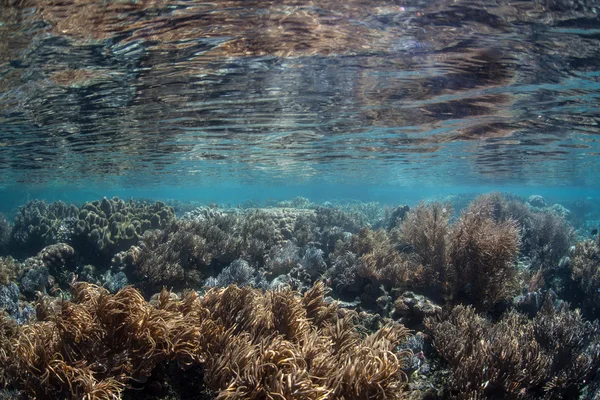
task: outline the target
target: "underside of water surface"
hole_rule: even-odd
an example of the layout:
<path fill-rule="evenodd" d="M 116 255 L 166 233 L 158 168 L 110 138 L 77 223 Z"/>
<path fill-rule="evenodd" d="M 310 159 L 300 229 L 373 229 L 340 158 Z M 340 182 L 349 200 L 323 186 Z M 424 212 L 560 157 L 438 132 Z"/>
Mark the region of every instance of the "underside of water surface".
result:
<path fill-rule="evenodd" d="M 600 399 L 600 3 L 592 0 L 493 1 L 489 0 L 323 0 L 219 0 L 211 2 L 163 0 L 0 0 L 0 399 L 257 399 L 261 400 L 482 399 Z"/>

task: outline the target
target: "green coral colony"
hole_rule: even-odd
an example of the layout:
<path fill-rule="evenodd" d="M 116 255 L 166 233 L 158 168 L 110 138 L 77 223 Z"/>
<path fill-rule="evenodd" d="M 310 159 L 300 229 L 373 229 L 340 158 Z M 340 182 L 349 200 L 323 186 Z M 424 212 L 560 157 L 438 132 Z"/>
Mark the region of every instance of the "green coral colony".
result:
<path fill-rule="evenodd" d="M 31 200 L 16 211 L 12 224 L 0 217 L 0 381 L 4 388 L 0 398 L 75 399 L 436 399 L 595 399 L 600 398 L 600 240 L 587 232 L 591 213 L 559 205 L 547 206 L 539 195 L 527 199 L 496 193 L 477 196 L 460 196 L 408 206 L 387 207 L 374 203 L 312 203 L 306 199 L 236 208 L 106 198 L 79 206 Z"/>

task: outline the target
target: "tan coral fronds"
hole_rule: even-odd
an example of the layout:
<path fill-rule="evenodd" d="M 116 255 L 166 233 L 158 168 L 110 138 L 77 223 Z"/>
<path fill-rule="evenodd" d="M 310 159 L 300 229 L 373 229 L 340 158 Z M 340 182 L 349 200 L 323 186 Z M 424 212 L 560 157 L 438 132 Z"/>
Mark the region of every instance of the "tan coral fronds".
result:
<path fill-rule="evenodd" d="M 147 302 L 135 288 L 127 287 L 113 295 L 93 284 L 73 283 L 73 302 L 60 299 L 47 303 L 46 320 L 27 324 L 17 329 L 3 328 L 0 343 L 0 379 L 38 398 L 59 398 L 110 399 L 119 398 L 131 380 L 144 381 L 158 364 L 174 360 L 182 366 L 203 365 L 205 385 L 215 391 L 218 399 L 245 399 L 249 398 L 322 400 L 333 398 L 400 398 L 406 379 L 402 371 L 406 356 L 404 352 L 396 352 L 396 345 L 407 339 L 407 329 L 394 323 L 365 338 L 361 334 L 350 313 L 344 317 L 336 304 L 325 303 L 325 288 L 321 282 L 303 296 L 294 291 L 264 291 L 233 286 L 223 289 L 212 289 L 201 298 L 196 293 L 188 292 L 180 299 L 163 289 L 154 303 Z"/>

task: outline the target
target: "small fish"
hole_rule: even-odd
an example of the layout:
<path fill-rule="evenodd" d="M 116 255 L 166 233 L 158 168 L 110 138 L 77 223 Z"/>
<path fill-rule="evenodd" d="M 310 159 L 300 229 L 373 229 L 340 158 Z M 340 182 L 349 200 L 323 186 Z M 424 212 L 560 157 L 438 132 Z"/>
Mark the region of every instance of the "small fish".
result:
<path fill-rule="evenodd" d="M 594 236 L 598 234 L 598 229 L 594 229 L 591 231 L 591 235 Z"/>

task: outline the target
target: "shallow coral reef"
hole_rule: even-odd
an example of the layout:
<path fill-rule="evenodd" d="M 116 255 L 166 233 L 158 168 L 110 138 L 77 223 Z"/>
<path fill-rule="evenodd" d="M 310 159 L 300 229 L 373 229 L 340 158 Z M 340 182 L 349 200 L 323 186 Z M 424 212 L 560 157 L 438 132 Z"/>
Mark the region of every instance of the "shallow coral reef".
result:
<path fill-rule="evenodd" d="M 211 204 L 194 209 L 183 203 L 171 203 L 187 213 L 177 219 L 173 208 L 162 202 L 107 198 L 78 206 L 33 201 L 17 210 L 10 238 L 0 262 L 0 306 L 5 314 L 0 319 L 0 382 L 7 396 L 40 398 L 137 399 L 174 398 L 228 399 L 565 398 L 593 398 L 600 394 L 600 370 L 599 287 L 600 244 L 597 233 L 587 237 L 569 225 L 582 217 L 540 197 L 524 199 L 509 194 L 495 193 L 455 198 L 453 203 L 427 200 L 413 206 L 337 201 L 318 204 L 302 198 L 259 209 L 257 202 L 234 208 Z"/>

